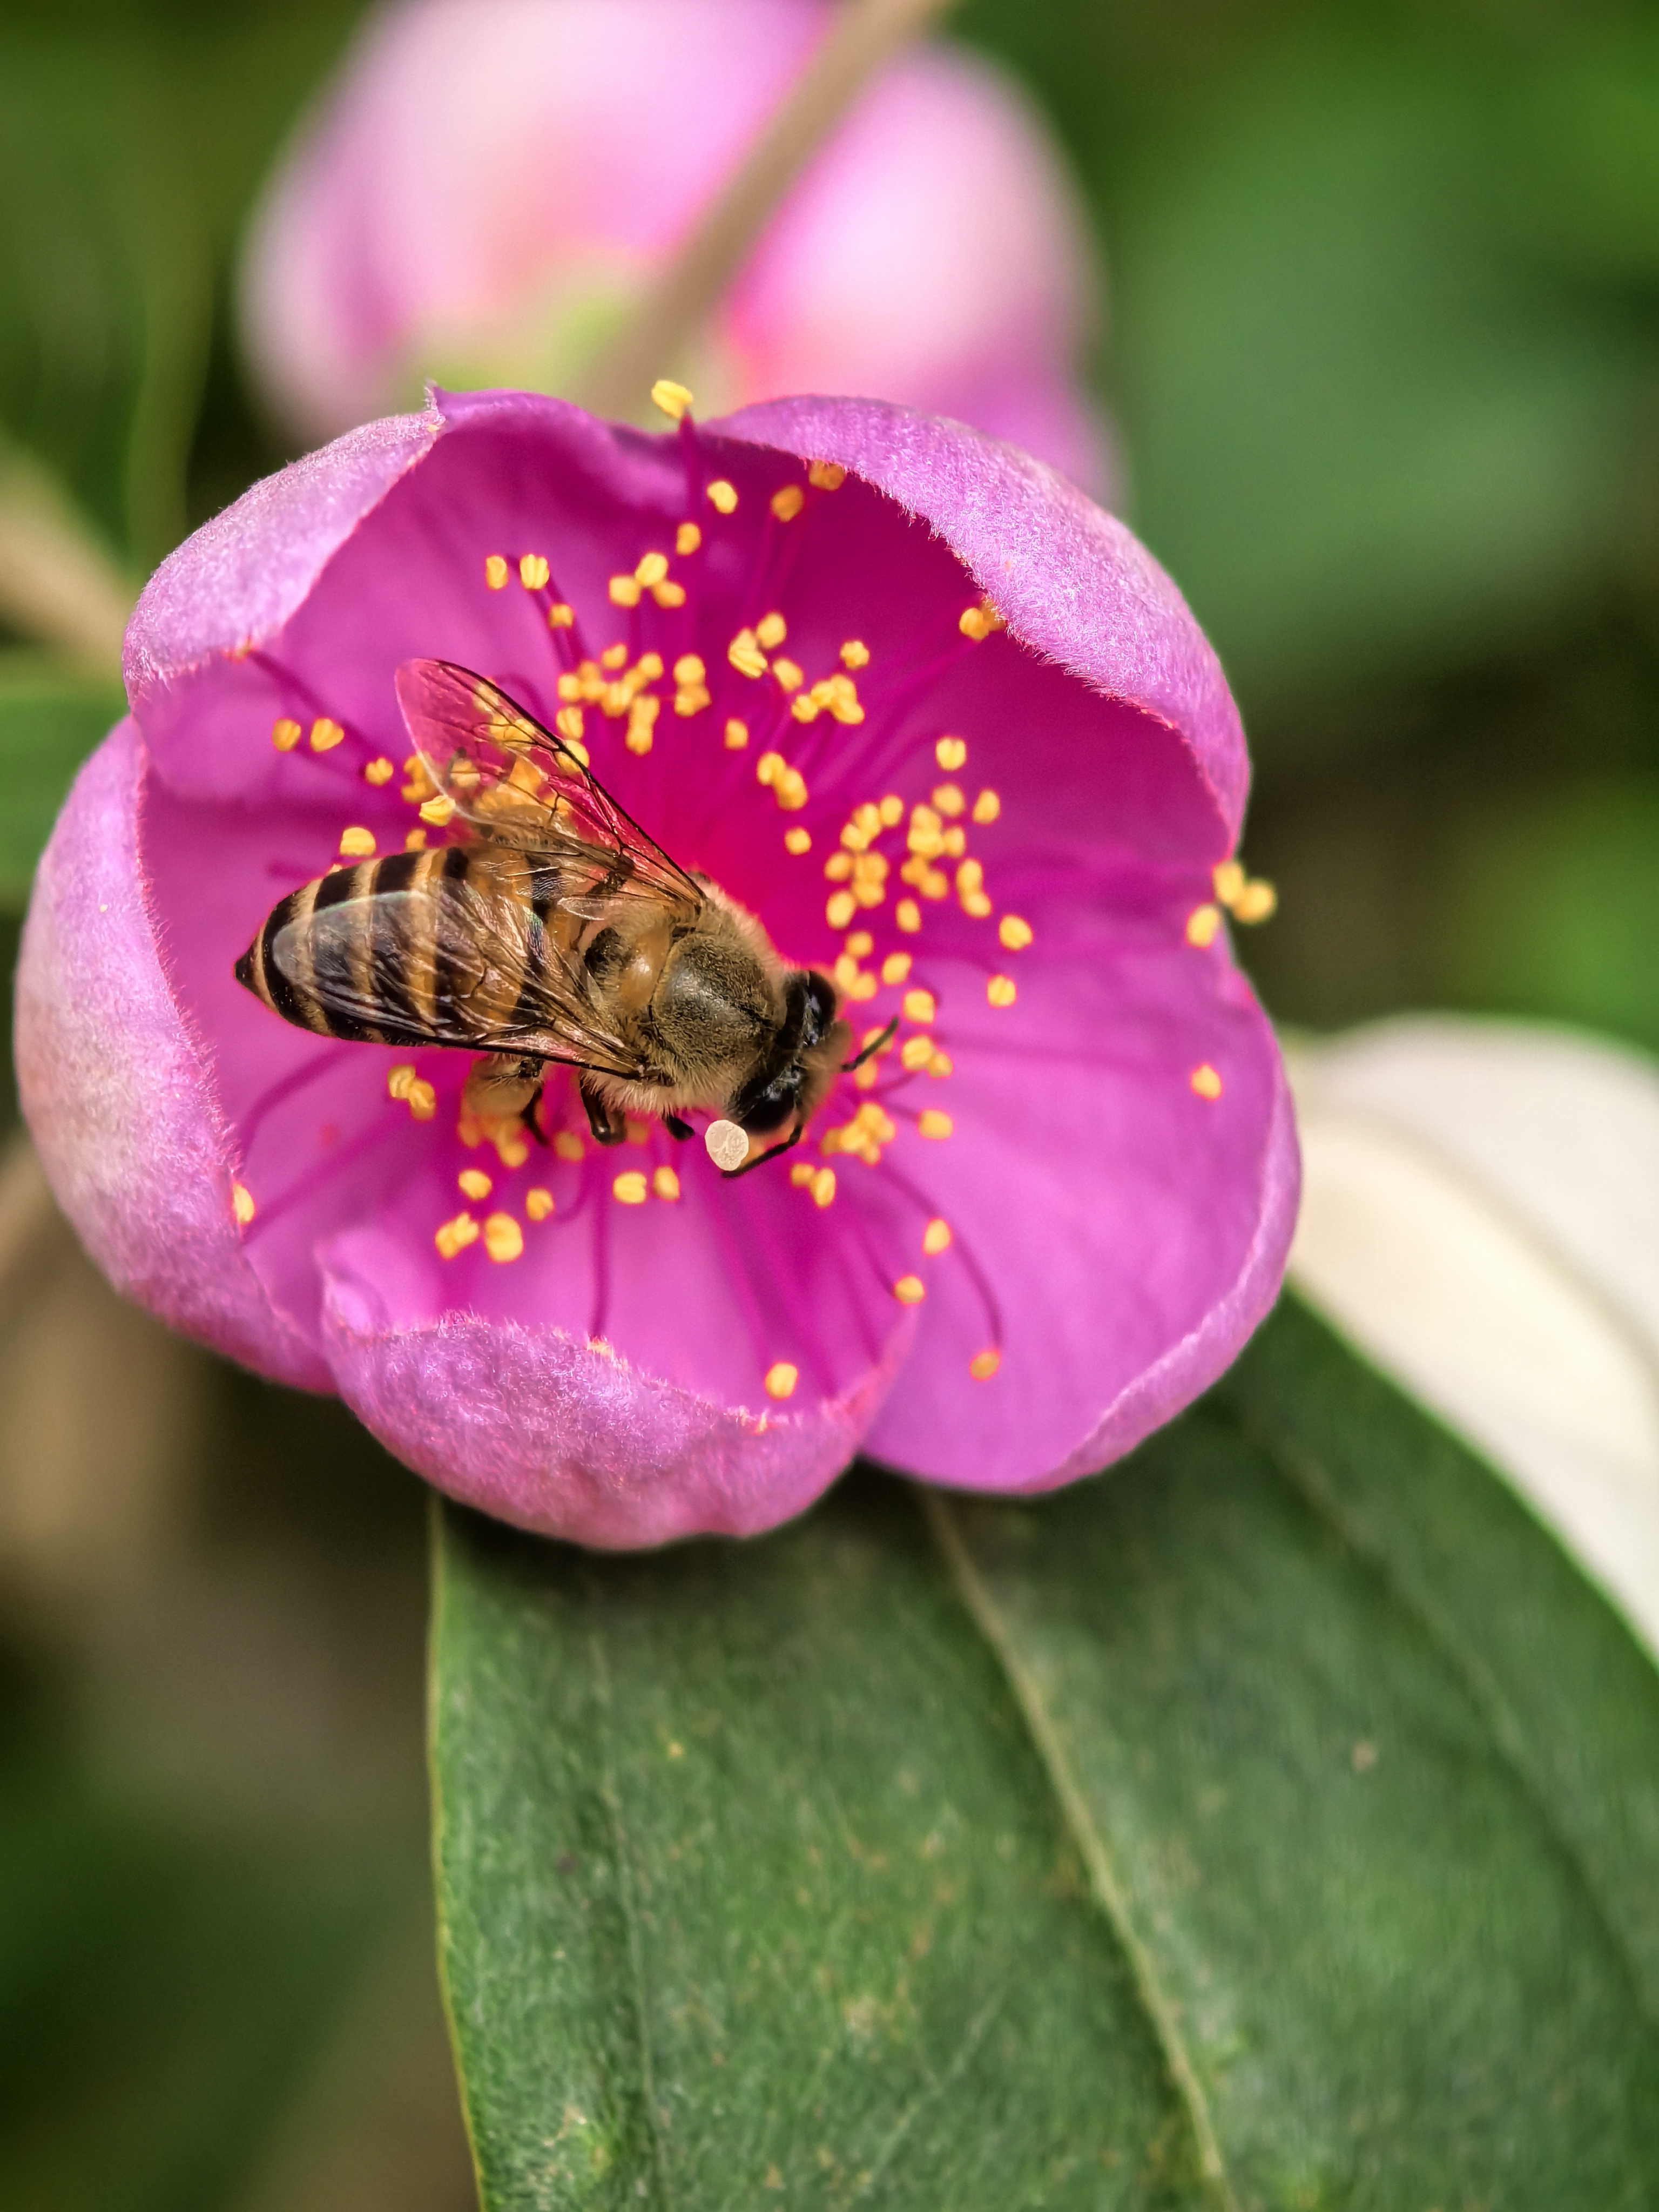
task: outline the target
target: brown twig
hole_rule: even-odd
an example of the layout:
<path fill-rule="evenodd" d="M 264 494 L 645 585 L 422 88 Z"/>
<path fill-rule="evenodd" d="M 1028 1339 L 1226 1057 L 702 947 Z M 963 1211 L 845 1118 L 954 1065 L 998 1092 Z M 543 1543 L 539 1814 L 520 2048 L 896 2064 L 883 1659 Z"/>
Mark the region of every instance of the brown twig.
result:
<path fill-rule="evenodd" d="M 806 69 L 760 133 L 740 165 L 632 317 L 583 378 L 580 398 L 594 413 L 625 416 L 637 413 L 653 381 L 683 365 L 686 349 L 800 172 L 873 75 L 896 53 L 949 11 L 955 0 L 848 0 Z"/>

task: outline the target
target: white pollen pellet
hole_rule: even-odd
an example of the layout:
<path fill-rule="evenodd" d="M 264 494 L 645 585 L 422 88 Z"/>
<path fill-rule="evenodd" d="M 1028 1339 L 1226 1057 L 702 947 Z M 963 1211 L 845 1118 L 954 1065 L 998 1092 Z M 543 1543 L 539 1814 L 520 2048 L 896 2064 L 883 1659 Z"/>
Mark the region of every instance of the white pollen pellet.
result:
<path fill-rule="evenodd" d="M 705 1134 L 705 1144 L 711 1160 L 724 1172 L 730 1172 L 742 1165 L 748 1157 L 749 1139 L 745 1132 L 736 1123 L 721 1118 L 710 1124 Z"/>

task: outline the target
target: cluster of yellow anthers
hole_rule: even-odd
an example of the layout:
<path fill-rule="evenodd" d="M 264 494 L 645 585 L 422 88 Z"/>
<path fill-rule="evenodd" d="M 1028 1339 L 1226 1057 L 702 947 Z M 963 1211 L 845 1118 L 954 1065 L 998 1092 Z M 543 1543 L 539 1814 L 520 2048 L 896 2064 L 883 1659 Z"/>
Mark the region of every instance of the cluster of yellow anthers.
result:
<path fill-rule="evenodd" d="M 964 817 L 978 826 L 995 822 L 1002 812 L 1000 797 L 991 788 L 982 788 L 970 805 L 961 787 L 953 781 L 938 784 L 930 794 L 931 801 L 911 806 L 905 842 L 908 856 L 897 870 L 901 881 L 930 902 L 949 897 L 953 878 L 938 861 L 955 861 L 954 886 L 962 911 L 975 919 L 988 919 L 994 912 L 981 860 L 968 855 Z M 831 892 L 825 906 L 826 919 L 833 928 L 844 929 L 860 909 L 872 910 L 885 904 L 892 865 L 876 842 L 904 822 L 906 804 L 895 793 L 854 806 L 840 832 L 839 848 L 824 863 L 825 877 L 840 888 Z M 1020 916 L 1005 913 L 998 926 L 999 942 L 1009 952 L 1022 950 L 1032 941 L 1031 926 Z M 915 934 L 922 928 L 922 908 L 915 896 L 897 901 L 893 917 L 901 933 Z M 966 742 L 949 735 L 938 740 L 935 755 L 941 766 L 953 771 L 966 764 Z M 1012 978 L 998 975 L 988 985 L 988 1003 L 1000 1007 L 1014 1004 L 1017 993 Z M 872 994 L 874 985 L 860 989 L 849 977 L 842 987 L 856 998 Z"/>
<path fill-rule="evenodd" d="M 1235 860 L 1218 864 L 1212 873 L 1215 902 L 1206 902 L 1195 908 L 1188 916 L 1184 931 L 1188 943 L 1201 949 L 1212 945 L 1221 928 L 1223 907 L 1229 910 L 1238 922 L 1250 926 L 1267 921 L 1276 910 L 1277 895 L 1273 884 L 1263 878 L 1249 879 L 1242 865 Z"/>
<path fill-rule="evenodd" d="M 558 677 L 556 689 L 562 704 L 555 717 L 555 729 L 584 766 L 589 762 L 584 738 L 584 705 L 596 707 L 606 719 L 626 720 L 625 744 L 639 756 L 650 752 L 661 702 L 646 689 L 664 675 L 664 660 L 654 652 L 647 652 L 629 666 L 627 645 L 619 643 L 606 649 L 597 660 L 584 660 Z M 694 696 L 690 684 L 701 684 L 703 664 L 695 656 L 686 656 L 676 664 L 677 711 L 686 714 L 708 702 L 706 691 Z"/>

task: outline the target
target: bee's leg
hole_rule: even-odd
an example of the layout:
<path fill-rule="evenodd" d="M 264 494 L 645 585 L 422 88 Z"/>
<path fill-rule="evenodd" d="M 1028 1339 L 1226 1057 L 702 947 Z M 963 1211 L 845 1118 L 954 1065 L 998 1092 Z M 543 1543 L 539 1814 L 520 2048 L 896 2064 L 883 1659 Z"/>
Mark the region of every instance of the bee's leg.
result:
<path fill-rule="evenodd" d="M 781 1157 L 800 1142 L 805 1133 L 805 1122 L 798 1121 L 795 1128 L 788 1139 L 782 1143 L 755 1155 L 734 1170 L 722 1171 L 722 1180 L 732 1180 L 749 1173 L 763 1163 Z"/>
<path fill-rule="evenodd" d="M 626 1134 L 625 1117 L 611 1107 L 596 1089 L 591 1088 L 584 1077 L 578 1080 L 579 1092 L 586 1112 L 592 1134 L 597 1143 L 608 1146 L 623 1143 Z"/>
<path fill-rule="evenodd" d="M 692 1136 L 693 1131 L 690 1125 L 672 1113 L 665 1113 L 661 1117 L 664 1126 L 670 1135 L 678 1141 L 684 1141 Z"/>
<path fill-rule="evenodd" d="M 464 1109 L 484 1119 L 508 1119 L 531 1116 L 544 1079 L 545 1065 L 538 1056 L 498 1052 L 476 1060 L 468 1072 L 462 1100 Z"/>

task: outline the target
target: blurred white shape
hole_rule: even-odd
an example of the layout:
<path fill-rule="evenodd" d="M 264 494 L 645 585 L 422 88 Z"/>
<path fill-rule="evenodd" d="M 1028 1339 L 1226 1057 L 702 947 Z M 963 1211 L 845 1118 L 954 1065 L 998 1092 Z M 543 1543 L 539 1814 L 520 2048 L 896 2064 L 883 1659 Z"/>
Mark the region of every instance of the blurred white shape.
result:
<path fill-rule="evenodd" d="M 1659 1069 L 1632 1051 L 1540 1025 L 1441 1016 L 1389 1021 L 1325 1042 L 1297 1044 L 1289 1054 L 1304 1154 L 1304 1206 L 1289 1267 L 1294 1285 L 1363 1352 L 1498 1467 L 1600 1583 L 1652 1651 L 1659 1654 Z"/>

